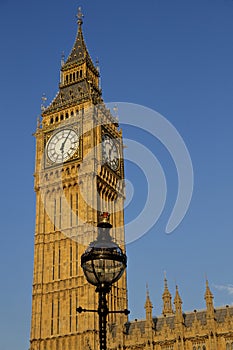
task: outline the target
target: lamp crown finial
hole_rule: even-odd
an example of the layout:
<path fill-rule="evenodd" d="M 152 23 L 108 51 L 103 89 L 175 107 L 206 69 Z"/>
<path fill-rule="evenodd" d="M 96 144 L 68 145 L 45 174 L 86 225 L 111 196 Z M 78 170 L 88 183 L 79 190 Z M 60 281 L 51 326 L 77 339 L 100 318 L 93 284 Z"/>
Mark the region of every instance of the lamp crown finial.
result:
<path fill-rule="evenodd" d="M 110 214 L 108 212 L 104 211 L 105 212 L 102 212 L 99 214 L 98 227 L 112 227 L 112 225 L 110 223 Z"/>

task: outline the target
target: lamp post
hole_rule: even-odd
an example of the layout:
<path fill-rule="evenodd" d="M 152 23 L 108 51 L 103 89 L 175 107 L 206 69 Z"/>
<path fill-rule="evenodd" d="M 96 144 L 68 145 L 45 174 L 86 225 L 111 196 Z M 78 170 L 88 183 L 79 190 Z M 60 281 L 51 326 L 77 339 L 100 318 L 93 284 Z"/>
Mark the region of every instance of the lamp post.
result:
<path fill-rule="evenodd" d="M 78 312 L 97 312 L 99 316 L 99 336 L 100 350 L 107 350 L 106 337 L 106 321 L 108 313 L 123 313 L 127 316 L 129 313 L 128 309 L 110 311 L 108 308 L 106 296 L 110 291 L 112 284 L 120 279 L 127 265 L 127 258 L 120 247 L 115 243 L 113 242 L 109 232 L 112 227 L 109 221 L 109 213 L 105 212 L 100 215 L 100 219 L 98 225 L 98 235 L 96 240 L 91 243 L 81 257 L 81 266 L 88 282 L 96 287 L 96 291 L 99 297 L 98 306 L 97 310 L 84 309 L 81 307 L 76 308 Z"/>

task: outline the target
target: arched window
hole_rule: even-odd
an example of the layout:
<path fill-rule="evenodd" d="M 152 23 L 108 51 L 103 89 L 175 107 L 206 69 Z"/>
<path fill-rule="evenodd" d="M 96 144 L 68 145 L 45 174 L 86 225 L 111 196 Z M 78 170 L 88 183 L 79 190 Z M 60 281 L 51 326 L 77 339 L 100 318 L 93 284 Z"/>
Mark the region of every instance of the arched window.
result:
<path fill-rule="evenodd" d="M 50 120 L 51 125 L 54 121 L 54 119 L 52 117 Z"/>
<path fill-rule="evenodd" d="M 72 74 L 70 74 L 70 83 L 72 80 Z"/>
<path fill-rule="evenodd" d="M 67 112 L 65 116 L 66 118 L 67 120 L 69 118 L 69 114 Z"/>
<path fill-rule="evenodd" d="M 73 80 L 75 80 L 75 73 L 73 73 Z"/>
<path fill-rule="evenodd" d="M 233 341 L 231 344 L 231 350 L 233 350 Z"/>
<path fill-rule="evenodd" d="M 80 78 L 82 78 L 82 70 L 80 70 Z"/>
<path fill-rule="evenodd" d="M 230 350 L 230 344 L 228 342 L 226 345 L 226 350 Z"/>
<path fill-rule="evenodd" d="M 55 121 L 58 122 L 58 116 L 56 116 Z"/>
<path fill-rule="evenodd" d="M 196 346 L 193 346 L 193 350 L 196 350 Z"/>
<path fill-rule="evenodd" d="M 206 346 L 204 345 L 203 344 L 202 350 L 206 350 Z"/>

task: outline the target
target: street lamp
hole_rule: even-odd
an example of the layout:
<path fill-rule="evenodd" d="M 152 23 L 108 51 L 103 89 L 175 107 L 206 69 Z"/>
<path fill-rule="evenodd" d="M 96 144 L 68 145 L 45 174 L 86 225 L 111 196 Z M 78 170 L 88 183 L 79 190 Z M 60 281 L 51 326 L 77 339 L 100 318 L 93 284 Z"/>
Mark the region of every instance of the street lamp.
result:
<path fill-rule="evenodd" d="M 96 291 L 99 296 L 98 310 L 90 310 L 80 307 L 76 308 L 78 312 L 97 312 L 99 316 L 99 334 L 100 350 L 107 350 L 106 337 L 106 318 L 109 313 L 123 313 L 128 316 L 129 312 L 127 309 L 118 311 L 111 311 L 108 309 L 106 295 L 110 292 L 112 284 L 120 279 L 127 265 L 127 258 L 120 247 L 115 243 L 113 241 L 109 232 L 112 227 L 109 221 L 109 213 L 104 212 L 100 215 L 100 219 L 98 225 L 98 235 L 96 240 L 91 243 L 81 257 L 81 266 L 88 282 L 96 287 Z"/>

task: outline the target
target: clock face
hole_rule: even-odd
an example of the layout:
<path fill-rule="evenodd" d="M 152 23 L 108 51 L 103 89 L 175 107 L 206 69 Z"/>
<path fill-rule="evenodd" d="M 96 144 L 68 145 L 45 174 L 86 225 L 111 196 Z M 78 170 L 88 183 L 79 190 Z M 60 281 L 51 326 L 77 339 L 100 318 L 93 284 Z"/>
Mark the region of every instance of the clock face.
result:
<path fill-rule="evenodd" d="M 70 129 L 62 129 L 53 135 L 49 140 L 47 146 L 47 155 L 50 161 L 54 163 L 62 163 L 66 161 L 71 158 L 78 149 L 79 147 L 79 137 L 78 135 L 74 130 Z"/>
<path fill-rule="evenodd" d="M 115 142 L 113 138 L 106 134 L 104 134 L 102 138 L 103 148 L 103 162 L 107 164 L 113 171 L 117 170 L 119 166 L 119 155 L 117 143 Z"/>

